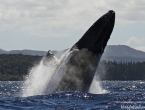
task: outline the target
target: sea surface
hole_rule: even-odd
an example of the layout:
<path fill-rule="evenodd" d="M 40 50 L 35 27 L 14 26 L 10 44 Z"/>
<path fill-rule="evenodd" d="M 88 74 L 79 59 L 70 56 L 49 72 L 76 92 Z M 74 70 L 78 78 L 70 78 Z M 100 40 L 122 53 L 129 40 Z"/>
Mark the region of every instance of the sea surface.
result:
<path fill-rule="evenodd" d="M 75 92 L 69 92 L 57 93 L 46 95 L 38 95 L 26 97 L 22 97 L 21 91 L 24 89 L 23 84 L 25 82 L 17 81 L 1 81 L 0 84 L 0 110 L 124 110 L 128 109 L 132 110 L 134 109 L 145 110 L 145 81 L 101 81 L 100 83 L 102 88 L 108 92 L 101 94 L 96 94 L 73 91 Z"/>

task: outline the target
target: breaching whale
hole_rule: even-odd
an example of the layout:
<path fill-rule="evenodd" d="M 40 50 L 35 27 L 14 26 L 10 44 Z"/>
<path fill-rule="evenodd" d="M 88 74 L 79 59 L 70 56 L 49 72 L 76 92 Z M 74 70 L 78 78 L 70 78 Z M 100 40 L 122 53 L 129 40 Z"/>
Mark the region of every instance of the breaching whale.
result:
<path fill-rule="evenodd" d="M 48 85 L 49 93 L 53 92 L 68 91 L 77 91 L 88 92 L 93 79 L 99 62 L 102 55 L 109 39 L 114 27 L 115 21 L 115 12 L 112 10 L 109 11 L 98 19 L 86 32 L 78 42 L 77 42 L 66 52 L 62 56 L 61 60 L 59 64 L 57 64 L 56 69 L 54 72 L 54 74 L 51 79 Z M 44 59 L 49 58 L 47 59 L 51 58 L 48 56 L 50 55 L 52 59 L 56 60 L 56 59 L 52 53 L 51 55 L 49 50 L 44 57 Z"/>

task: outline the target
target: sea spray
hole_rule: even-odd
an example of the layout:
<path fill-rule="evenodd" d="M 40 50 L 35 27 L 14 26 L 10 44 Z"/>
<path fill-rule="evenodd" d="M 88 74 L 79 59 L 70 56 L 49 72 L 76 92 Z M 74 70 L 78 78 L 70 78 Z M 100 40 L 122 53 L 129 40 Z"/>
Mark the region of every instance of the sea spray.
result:
<path fill-rule="evenodd" d="M 90 88 L 89 93 L 96 94 L 103 94 L 108 93 L 108 91 L 102 88 L 101 83 L 99 79 L 99 76 L 96 75 L 93 80 Z"/>
<path fill-rule="evenodd" d="M 105 76 L 106 72 L 106 68 L 103 62 L 100 61 L 98 65 L 98 67 L 96 71 L 95 75 L 92 82 L 89 92 L 93 94 L 103 94 L 108 93 L 108 91 L 104 89 L 103 88 L 101 85 L 101 78 L 103 78 Z"/>
<path fill-rule="evenodd" d="M 28 96 L 39 95 L 43 94 L 46 88 L 47 84 L 48 84 L 50 79 L 53 74 L 54 68 L 51 67 L 53 66 L 45 66 L 42 61 L 37 65 L 36 65 L 33 67 L 32 68 L 29 73 L 27 77 L 26 78 L 26 82 L 25 80 L 24 86 L 25 90 L 23 92 L 23 96 Z"/>
<path fill-rule="evenodd" d="M 71 56 L 71 53 L 68 51 L 66 51 L 62 56 L 60 59 L 61 60 L 56 61 L 57 59 L 55 58 L 48 61 L 46 61 L 47 60 L 44 55 L 43 59 L 39 62 L 39 64 L 34 65 L 30 70 L 28 76 L 26 76 L 26 79 L 24 83 L 24 90 L 22 92 L 22 96 L 24 97 L 28 96 L 39 95 L 50 94 L 54 92 L 62 77 L 65 72 L 66 64 L 69 60 Z M 45 64 L 44 61 L 44 59 L 45 60 Z"/>

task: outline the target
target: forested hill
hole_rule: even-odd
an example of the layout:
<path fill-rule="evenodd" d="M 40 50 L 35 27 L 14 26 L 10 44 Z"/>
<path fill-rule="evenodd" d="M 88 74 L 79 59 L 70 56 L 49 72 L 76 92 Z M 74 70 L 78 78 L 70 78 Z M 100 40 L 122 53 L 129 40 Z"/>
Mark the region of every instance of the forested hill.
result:
<path fill-rule="evenodd" d="M 28 74 L 29 69 L 34 66 L 34 65 L 39 63 L 42 58 L 41 56 L 21 55 L 23 54 L 1 54 L 0 57 L 0 81 L 12 81 L 23 80 L 26 75 Z M 97 75 L 98 73 L 102 80 L 145 80 L 145 62 L 124 62 L 106 61 L 101 61 L 97 70 Z"/>
<path fill-rule="evenodd" d="M 145 62 L 120 62 L 112 61 L 114 62 L 110 61 L 104 61 L 100 62 L 97 72 L 97 75 L 98 73 L 100 77 L 101 79 L 102 80 L 145 80 Z"/>
<path fill-rule="evenodd" d="M 0 57 L 0 81 L 7 80 L 22 80 L 23 78 L 23 76 L 27 75 L 28 71 L 34 64 L 39 62 L 40 61 L 42 57 L 38 56 L 25 55 L 19 54 L 1 54 Z"/>

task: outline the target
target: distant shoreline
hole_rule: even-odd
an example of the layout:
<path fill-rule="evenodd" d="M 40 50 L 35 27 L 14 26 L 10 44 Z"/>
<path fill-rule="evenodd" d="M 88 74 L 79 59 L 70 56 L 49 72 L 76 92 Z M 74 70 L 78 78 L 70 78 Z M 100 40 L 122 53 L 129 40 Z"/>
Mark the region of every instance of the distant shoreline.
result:
<path fill-rule="evenodd" d="M 132 81 L 145 80 L 145 62 L 125 62 L 107 61 L 101 61 L 98 67 L 97 71 L 97 75 L 99 75 L 99 76 L 102 81 L 106 80 L 113 81 L 117 80 L 120 81 Z M 29 71 L 34 65 L 39 63 L 42 58 L 42 56 L 23 55 L 21 55 L 23 54 L 1 54 L 0 57 L 0 81 L 24 81 L 25 76 L 29 73 Z"/>

